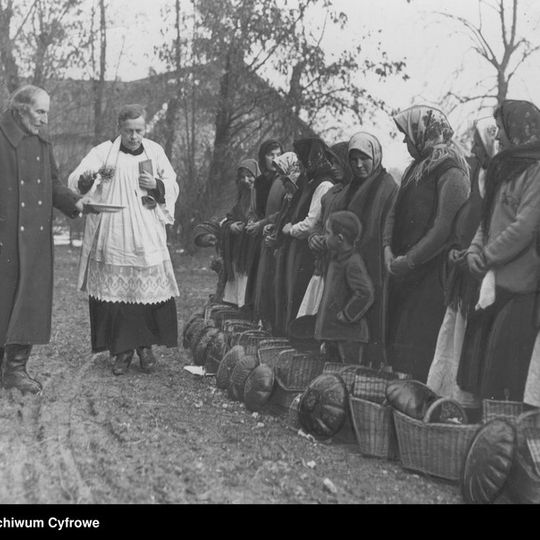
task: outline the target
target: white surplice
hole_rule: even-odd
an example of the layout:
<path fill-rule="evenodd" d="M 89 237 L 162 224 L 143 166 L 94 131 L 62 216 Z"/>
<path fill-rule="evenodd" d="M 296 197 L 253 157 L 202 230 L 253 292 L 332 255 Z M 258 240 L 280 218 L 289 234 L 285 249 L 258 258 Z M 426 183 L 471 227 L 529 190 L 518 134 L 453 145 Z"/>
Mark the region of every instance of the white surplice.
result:
<path fill-rule="evenodd" d="M 89 194 L 94 202 L 126 206 L 121 211 L 114 213 L 87 214 L 79 270 L 78 287 L 96 299 L 106 301 L 151 304 L 165 301 L 179 294 L 167 246 L 165 225 L 173 223 L 174 207 L 179 191 L 174 170 L 160 145 L 148 139 L 142 141 L 144 151 L 137 156 L 120 151 L 120 136 L 114 141 L 107 141 L 93 148 L 69 177 L 68 182 L 70 188 L 78 191 L 79 176 L 87 171 L 96 173 L 104 166 L 113 167 L 115 172 L 113 179 L 102 179 L 98 176 Z M 139 187 L 139 162 L 151 159 L 154 175 L 162 180 L 165 190 L 165 204 L 159 204 L 153 209 L 145 208 L 141 199 L 148 191 Z"/>

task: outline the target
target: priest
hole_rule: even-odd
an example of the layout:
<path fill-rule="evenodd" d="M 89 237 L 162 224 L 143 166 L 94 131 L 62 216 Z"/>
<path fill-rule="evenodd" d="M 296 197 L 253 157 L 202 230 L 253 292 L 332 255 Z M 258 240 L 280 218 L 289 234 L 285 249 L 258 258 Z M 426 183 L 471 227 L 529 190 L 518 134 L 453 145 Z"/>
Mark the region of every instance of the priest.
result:
<path fill-rule="evenodd" d="M 118 134 L 114 139 L 106 141 L 93 148 L 69 177 L 69 185 L 94 202 L 98 214 L 87 215 L 79 269 L 79 287 L 89 295 L 92 352 L 109 351 L 114 359 L 112 374 L 121 375 L 127 372 L 136 351 L 139 358 L 141 371 L 149 373 L 155 370 L 156 362 L 151 345 L 177 347 L 177 319 L 175 298 L 179 293 L 166 241 L 166 225 L 173 223 L 174 209 L 179 190 L 175 173 L 161 146 L 145 137 L 146 125 L 146 113 L 142 105 L 125 105 L 118 113 Z"/>

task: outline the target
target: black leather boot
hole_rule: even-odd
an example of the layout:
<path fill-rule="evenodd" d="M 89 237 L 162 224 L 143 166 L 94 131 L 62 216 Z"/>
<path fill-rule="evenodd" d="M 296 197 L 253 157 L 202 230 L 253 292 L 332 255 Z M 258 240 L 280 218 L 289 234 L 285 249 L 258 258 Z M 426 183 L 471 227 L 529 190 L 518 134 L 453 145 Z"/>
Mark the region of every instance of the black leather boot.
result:
<path fill-rule="evenodd" d="M 115 355 L 115 361 L 113 366 L 112 371 L 114 375 L 121 375 L 125 374 L 128 370 L 132 360 L 134 352 L 135 351 L 131 350 Z"/>
<path fill-rule="evenodd" d="M 23 393 L 39 393 L 42 389 L 42 385 L 36 380 L 30 377 L 26 371 L 26 367 L 30 353 L 33 345 L 10 344 L 5 346 L 5 357 L 3 362 L 1 371 L 2 375 L 2 384 L 5 389 L 17 388 Z"/>
<path fill-rule="evenodd" d="M 147 347 L 146 346 L 142 347 L 138 347 L 137 351 L 140 361 L 140 369 L 145 373 L 151 373 L 155 371 L 157 361 L 153 354 L 151 346 Z"/>

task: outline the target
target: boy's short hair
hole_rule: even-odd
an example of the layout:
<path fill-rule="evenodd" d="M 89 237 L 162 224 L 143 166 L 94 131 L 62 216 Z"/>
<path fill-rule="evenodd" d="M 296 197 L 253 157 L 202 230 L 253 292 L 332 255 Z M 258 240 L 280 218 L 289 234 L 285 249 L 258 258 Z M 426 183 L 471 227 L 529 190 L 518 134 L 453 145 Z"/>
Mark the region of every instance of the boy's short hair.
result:
<path fill-rule="evenodd" d="M 329 225 L 333 233 L 342 235 L 352 244 L 358 241 L 362 233 L 362 226 L 360 221 L 354 213 L 350 211 L 339 211 L 331 213 L 328 219 Z"/>

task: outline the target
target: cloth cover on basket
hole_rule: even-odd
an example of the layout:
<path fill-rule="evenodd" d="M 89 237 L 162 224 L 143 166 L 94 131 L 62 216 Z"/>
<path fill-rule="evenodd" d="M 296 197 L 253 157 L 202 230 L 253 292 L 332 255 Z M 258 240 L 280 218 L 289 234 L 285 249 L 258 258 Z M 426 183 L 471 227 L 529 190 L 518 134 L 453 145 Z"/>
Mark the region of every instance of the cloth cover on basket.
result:
<path fill-rule="evenodd" d="M 505 484 L 514 459 L 516 435 L 515 427 L 505 419 L 494 419 L 483 426 L 477 433 L 468 450 L 463 469 L 461 484 L 461 489 L 464 500 L 469 503 L 480 503 L 484 504 L 493 502 L 501 492 Z"/>
<path fill-rule="evenodd" d="M 244 389 L 246 381 L 250 373 L 255 369 L 258 364 L 257 356 L 251 354 L 247 354 L 240 358 L 236 364 L 232 372 L 228 389 L 228 397 L 235 401 L 241 401 L 244 396 Z"/>
<path fill-rule="evenodd" d="M 216 387 L 224 390 L 228 389 L 232 373 L 235 366 L 244 355 L 244 348 L 238 345 L 231 348 L 225 355 L 220 363 L 216 376 Z"/>
<path fill-rule="evenodd" d="M 274 373 L 273 368 L 267 365 L 261 364 L 256 367 L 249 375 L 245 383 L 244 390 L 244 402 L 248 411 L 260 411 L 269 400 L 274 387 Z"/>
<path fill-rule="evenodd" d="M 400 380 L 390 382 L 386 389 L 386 397 L 390 405 L 395 409 L 415 419 L 422 420 L 430 406 L 439 398 L 430 388 L 418 381 L 412 380 Z"/>
<path fill-rule="evenodd" d="M 299 406 L 299 420 L 303 429 L 319 438 L 329 438 L 335 435 L 340 429 L 345 421 L 347 408 L 347 390 L 342 380 L 339 376 L 331 374 L 322 374 L 314 379 L 302 395 Z"/>

